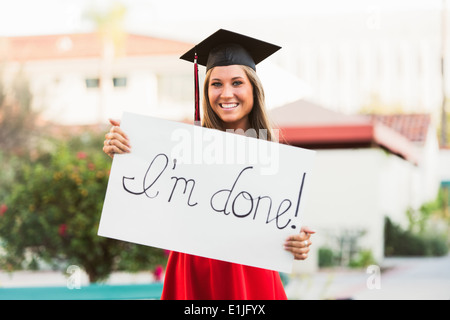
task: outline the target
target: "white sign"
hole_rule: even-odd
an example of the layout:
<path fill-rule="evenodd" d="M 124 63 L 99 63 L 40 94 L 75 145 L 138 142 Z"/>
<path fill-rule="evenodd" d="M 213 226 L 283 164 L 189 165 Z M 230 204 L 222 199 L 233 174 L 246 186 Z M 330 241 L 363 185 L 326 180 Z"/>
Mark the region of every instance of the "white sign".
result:
<path fill-rule="evenodd" d="M 132 150 L 130 154 L 116 155 L 113 161 L 98 233 L 101 236 L 231 262 L 285 272 L 292 272 L 293 254 L 284 250 L 283 245 L 288 236 L 300 232 L 301 216 L 315 152 L 242 135 L 138 115 L 125 113 L 120 126 L 129 137 Z"/>

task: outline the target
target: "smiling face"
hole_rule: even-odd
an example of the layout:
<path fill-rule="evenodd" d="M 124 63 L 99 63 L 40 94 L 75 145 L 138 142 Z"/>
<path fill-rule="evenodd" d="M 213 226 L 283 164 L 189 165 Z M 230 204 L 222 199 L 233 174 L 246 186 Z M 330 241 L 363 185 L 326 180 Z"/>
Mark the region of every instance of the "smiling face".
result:
<path fill-rule="evenodd" d="M 212 68 L 208 88 L 209 103 L 212 109 L 223 122 L 225 129 L 241 129 L 246 130 L 250 127 L 249 114 L 252 110 L 254 101 L 253 94 L 253 87 L 242 67 L 238 65 L 225 66 Z"/>

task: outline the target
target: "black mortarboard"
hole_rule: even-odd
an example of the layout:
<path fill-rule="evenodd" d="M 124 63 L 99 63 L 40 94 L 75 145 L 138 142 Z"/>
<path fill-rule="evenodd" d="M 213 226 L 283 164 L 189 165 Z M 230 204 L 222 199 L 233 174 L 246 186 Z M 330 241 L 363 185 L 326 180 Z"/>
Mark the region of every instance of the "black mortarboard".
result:
<path fill-rule="evenodd" d="M 280 49 L 281 47 L 256 39 L 240 34 L 222 29 L 216 32 L 198 44 L 179 58 L 194 63 L 195 73 L 195 121 L 200 121 L 199 104 L 198 70 L 197 63 L 206 67 L 206 71 L 217 66 L 240 65 L 249 66 L 256 71 L 256 65 Z"/>

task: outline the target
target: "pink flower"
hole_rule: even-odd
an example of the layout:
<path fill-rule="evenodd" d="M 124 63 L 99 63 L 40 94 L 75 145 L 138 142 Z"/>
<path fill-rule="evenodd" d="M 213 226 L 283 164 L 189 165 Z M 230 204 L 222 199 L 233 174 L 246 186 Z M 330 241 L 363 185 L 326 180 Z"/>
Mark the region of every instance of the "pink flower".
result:
<path fill-rule="evenodd" d="M 2 204 L 0 207 L 0 216 L 4 216 L 4 214 L 8 209 L 7 205 L 6 204 Z"/>
<path fill-rule="evenodd" d="M 64 236 L 66 233 L 67 229 L 67 225 L 65 224 L 61 224 L 58 229 L 58 233 L 60 236 Z"/>
<path fill-rule="evenodd" d="M 80 160 L 85 159 L 87 156 L 88 155 L 84 152 L 81 151 L 77 153 L 77 158 Z"/>
<path fill-rule="evenodd" d="M 156 281 L 160 281 L 162 280 L 163 272 L 163 267 L 161 265 L 157 265 L 153 273 L 154 276 Z"/>

